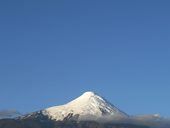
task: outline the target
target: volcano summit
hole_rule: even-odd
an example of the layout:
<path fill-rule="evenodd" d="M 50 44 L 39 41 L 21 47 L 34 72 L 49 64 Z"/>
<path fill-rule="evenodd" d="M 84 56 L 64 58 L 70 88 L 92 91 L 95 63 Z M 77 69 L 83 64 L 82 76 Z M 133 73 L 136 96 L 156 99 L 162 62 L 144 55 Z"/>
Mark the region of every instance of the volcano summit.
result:
<path fill-rule="evenodd" d="M 81 96 L 70 102 L 64 105 L 51 107 L 43 110 L 42 111 L 43 114 L 51 118 L 51 119 L 58 120 L 62 120 L 67 117 L 73 117 L 81 120 L 85 117 L 89 116 L 90 117 L 99 118 L 103 116 L 112 116 L 116 118 L 117 117 L 124 117 L 128 116 L 127 114 L 123 112 L 113 105 L 111 104 L 106 100 L 100 96 L 99 96 L 93 92 L 86 92 L 81 95 Z"/>

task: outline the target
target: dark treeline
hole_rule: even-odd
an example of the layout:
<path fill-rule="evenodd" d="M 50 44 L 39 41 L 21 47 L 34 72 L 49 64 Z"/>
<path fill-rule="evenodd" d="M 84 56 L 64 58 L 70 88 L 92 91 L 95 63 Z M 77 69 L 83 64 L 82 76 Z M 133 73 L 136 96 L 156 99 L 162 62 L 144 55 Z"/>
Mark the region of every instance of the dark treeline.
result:
<path fill-rule="evenodd" d="M 105 123 L 101 123 L 93 121 L 82 121 L 78 122 L 74 121 L 53 121 L 47 120 L 49 121 L 35 120 L 26 119 L 22 120 L 8 119 L 4 119 L 0 120 L 0 128 L 148 128 L 150 127 L 139 125 L 127 124 Z"/>

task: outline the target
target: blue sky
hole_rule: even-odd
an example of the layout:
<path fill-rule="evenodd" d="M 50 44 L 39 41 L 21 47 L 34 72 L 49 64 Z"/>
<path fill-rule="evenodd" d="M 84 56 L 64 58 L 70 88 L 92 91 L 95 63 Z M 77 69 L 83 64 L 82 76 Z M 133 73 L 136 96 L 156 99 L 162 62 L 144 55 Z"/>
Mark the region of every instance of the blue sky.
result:
<path fill-rule="evenodd" d="M 114 0 L 87 0 L 83 1 L 77 0 L 65 0 L 59 1 L 51 0 L 47 1 L 29 0 L 18 0 L 16 1 L 0 1 L 0 109 L 16 109 L 22 112 L 29 112 L 55 105 L 63 104 L 75 98 L 80 95 L 85 91 L 93 91 L 101 95 L 128 114 L 147 114 L 158 113 L 164 116 L 170 117 L 170 104 L 169 100 L 170 96 L 170 16 L 170 2 L 165 0 L 161 1 L 153 0 L 145 0 L 141 1 L 131 0 Z"/>

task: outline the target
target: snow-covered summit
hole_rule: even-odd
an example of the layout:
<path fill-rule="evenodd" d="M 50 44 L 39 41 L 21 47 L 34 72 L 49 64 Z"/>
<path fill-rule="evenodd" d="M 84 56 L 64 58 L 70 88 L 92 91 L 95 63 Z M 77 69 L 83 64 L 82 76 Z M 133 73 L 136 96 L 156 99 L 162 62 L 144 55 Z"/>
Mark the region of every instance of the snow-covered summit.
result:
<path fill-rule="evenodd" d="M 81 96 L 70 102 L 64 105 L 51 107 L 43 110 L 43 114 L 48 116 L 52 119 L 57 120 L 62 120 L 68 117 L 72 117 L 76 116 L 78 119 L 82 119 L 83 117 L 87 117 L 87 116 L 99 118 L 103 116 L 115 116 L 115 117 L 119 116 L 123 117 L 128 115 L 126 114 L 108 102 L 108 101 L 101 97 L 96 94 L 96 93 L 88 91 L 88 92 L 83 93 Z"/>

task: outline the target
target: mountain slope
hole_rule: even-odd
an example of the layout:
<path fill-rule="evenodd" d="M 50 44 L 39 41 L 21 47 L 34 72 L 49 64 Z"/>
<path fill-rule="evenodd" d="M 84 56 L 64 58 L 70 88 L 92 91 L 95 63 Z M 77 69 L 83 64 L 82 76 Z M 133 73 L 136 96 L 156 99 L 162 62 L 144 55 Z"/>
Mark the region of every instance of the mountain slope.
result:
<path fill-rule="evenodd" d="M 56 120 L 61 120 L 72 117 L 72 118 L 76 119 L 83 120 L 87 118 L 99 118 L 105 116 L 112 116 L 116 118 L 117 117 L 127 117 L 128 115 L 117 108 L 108 102 L 108 101 L 94 93 L 95 92 L 85 92 L 84 94 L 72 101 L 64 105 L 51 107 L 43 110 L 42 111 L 43 114 L 50 117 L 51 119 Z"/>
<path fill-rule="evenodd" d="M 81 96 L 70 102 L 64 105 L 50 107 L 36 112 L 30 113 L 26 115 L 13 119 L 4 119 L 0 120 L 0 128 L 155 128 L 156 124 L 152 125 L 155 127 L 147 127 L 149 126 L 153 126 L 149 123 L 147 122 L 143 122 L 146 117 L 147 116 L 138 117 L 134 116 L 134 117 L 128 115 L 116 107 L 100 96 L 96 94 L 93 92 L 86 92 L 81 95 Z M 169 128 L 169 124 L 168 126 L 166 125 L 163 127 L 160 125 L 161 126 L 156 128 L 164 128 Z M 157 119 L 158 115 L 153 116 Z"/>

